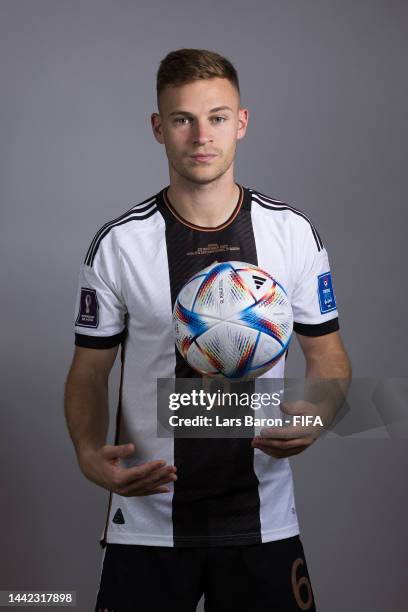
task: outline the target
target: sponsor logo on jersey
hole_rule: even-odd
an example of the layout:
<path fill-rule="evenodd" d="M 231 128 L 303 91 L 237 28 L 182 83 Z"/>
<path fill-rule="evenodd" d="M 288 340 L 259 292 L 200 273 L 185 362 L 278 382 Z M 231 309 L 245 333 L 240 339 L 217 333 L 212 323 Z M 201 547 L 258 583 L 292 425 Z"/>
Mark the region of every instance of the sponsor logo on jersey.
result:
<path fill-rule="evenodd" d="M 96 290 L 88 288 L 81 288 L 79 311 L 76 323 L 77 326 L 94 328 L 97 328 L 99 323 L 99 305 Z"/>
<path fill-rule="evenodd" d="M 324 314 L 333 310 L 337 309 L 332 283 L 331 272 L 327 272 L 318 276 L 318 293 L 319 297 L 320 309 L 321 314 Z"/>
<path fill-rule="evenodd" d="M 193 251 L 189 251 L 185 254 L 188 256 L 197 255 L 206 255 L 214 253 L 225 252 L 235 252 L 240 250 L 240 246 L 236 245 L 236 246 L 225 244 L 212 243 L 205 246 L 201 246 Z"/>

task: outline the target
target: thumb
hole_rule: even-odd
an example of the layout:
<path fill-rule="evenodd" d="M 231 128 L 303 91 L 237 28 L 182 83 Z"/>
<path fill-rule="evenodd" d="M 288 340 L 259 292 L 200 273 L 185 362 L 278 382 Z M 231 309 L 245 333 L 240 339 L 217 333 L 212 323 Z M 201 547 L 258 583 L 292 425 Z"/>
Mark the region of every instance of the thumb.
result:
<path fill-rule="evenodd" d="M 282 411 L 290 415 L 306 415 L 311 413 L 310 411 L 315 407 L 307 402 L 303 400 L 296 400 L 289 403 L 282 403 L 280 407 Z"/>
<path fill-rule="evenodd" d="M 105 447 L 104 452 L 105 456 L 109 459 L 122 458 L 127 457 L 133 454 L 135 450 L 134 443 L 126 443 L 128 444 L 116 445 L 109 445 Z"/>
<path fill-rule="evenodd" d="M 299 404 L 298 406 L 296 402 L 293 402 L 289 403 L 281 403 L 280 408 L 282 411 L 290 415 L 294 415 L 299 413 Z"/>

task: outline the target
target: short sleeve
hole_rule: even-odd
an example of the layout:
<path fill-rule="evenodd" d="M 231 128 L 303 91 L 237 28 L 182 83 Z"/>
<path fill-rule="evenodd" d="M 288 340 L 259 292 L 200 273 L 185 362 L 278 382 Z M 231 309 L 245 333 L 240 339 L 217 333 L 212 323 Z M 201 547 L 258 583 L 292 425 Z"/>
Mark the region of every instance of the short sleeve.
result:
<path fill-rule="evenodd" d="M 126 316 L 127 310 L 122 296 L 120 272 L 120 253 L 118 247 L 114 244 L 112 231 L 99 243 L 97 251 L 93 253 L 91 258 L 87 256 L 86 260 L 80 267 L 76 300 L 74 329 L 75 333 L 75 345 L 90 348 L 111 348 L 121 343 L 124 338 L 126 330 Z"/>
<path fill-rule="evenodd" d="M 292 306 L 294 317 L 294 331 L 299 334 L 307 336 L 320 336 L 339 330 L 338 313 L 327 251 L 316 229 L 309 220 L 301 219 L 296 238 L 295 279 L 294 289 L 292 295 Z"/>

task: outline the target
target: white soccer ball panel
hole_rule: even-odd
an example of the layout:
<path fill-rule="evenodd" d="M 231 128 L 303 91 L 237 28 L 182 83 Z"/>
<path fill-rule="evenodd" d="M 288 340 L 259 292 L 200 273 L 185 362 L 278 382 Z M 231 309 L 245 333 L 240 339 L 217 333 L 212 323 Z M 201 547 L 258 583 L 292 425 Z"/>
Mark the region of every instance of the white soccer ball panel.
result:
<path fill-rule="evenodd" d="M 188 283 L 184 285 L 180 292 L 178 296 L 178 301 L 186 308 L 191 310 L 195 297 L 200 286 L 205 277 L 203 273 L 201 273 L 193 277 Z"/>
<path fill-rule="evenodd" d="M 293 312 L 290 304 L 286 298 L 280 302 L 276 301 L 267 305 L 261 303 L 257 304 L 252 308 L 247 311 L 248 315 L 252 314 L 254 318 L 261 323 L 263 323 L 265 328 L 264 331 L 270 331 L 270 335 L 278 335 L 283 341 L 292 333 L 293 325 Z M 245 317 L 245 313 L 242 313 L 241 318 Z"/>
<path fill-rule="evenodd" d="M 217 370 L 224 375 L 229 377 L 233 377 L 239 373 L 246 371 L 248 365 L 251 361 L 251 357 L 254 351 L 258 335 L 258 332 L 245 326 L 223 322 L 208 330 L 197 339 L 197 343 L 211 365 L 213 370 Z M 191 366 L 195 367 L 191 360 L 190 354 L 191 348 L 187 354 L 187 359 Z"/>
<path fill-rule="evenodd" d="M 261 333 L 257 344 L 254 357 L 252 363 L 252 368 L 257 370 L 256 374 L 259 375 L 258 370 L 267 365 L 267 369 L 277 360 L 278 356 L 285 351 L 285 346 L 283 347 L 281 343 L 277 340 L 265 334 Z"/>
<path fill-rule="evenodd" d="M 175 305 L 173 317 L 173 325 L 176 344 L 180 352 L 185 359 L 189 348 L 195 338 L 206 332 L 211 326 L 215 325 L 218 321 L 202 315 L 199 315 L 188 309 L 187 309 L 177 300 Z"/>
<path fill-rule="evenodd" d="M 194 341 L 189 348 L 186 356 L 185 357 L 190 366 L 198 372 L 207 375 L 214 376 L 219 374 L 219 370 L 208 358 L 207 353 L 206 355 Z"/>

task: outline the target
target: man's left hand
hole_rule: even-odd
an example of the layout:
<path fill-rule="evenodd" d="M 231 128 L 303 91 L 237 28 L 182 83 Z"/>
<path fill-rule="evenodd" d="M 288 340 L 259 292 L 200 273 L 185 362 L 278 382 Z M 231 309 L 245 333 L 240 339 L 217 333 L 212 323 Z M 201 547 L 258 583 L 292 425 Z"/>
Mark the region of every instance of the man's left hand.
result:
<path fill-rule="evenodd" d="M 278 426 L 261 429 L 260 436 L 253 438 L 251 444 L 253 448 L 257 448 L 269 455 L 278 459 L 284 458 L 298 454 L 302 452 L 310 446 L 321 434 L 324 430 L 324 422 L 323 427 L 318 425 L 314 426 L 310 424 L 304 426 L 300 425 Z M 282 412 L 292 416 L 296 415 L 316 417 L 318 414 L 316 404 L 302 400 L 280 405 Z"/>

